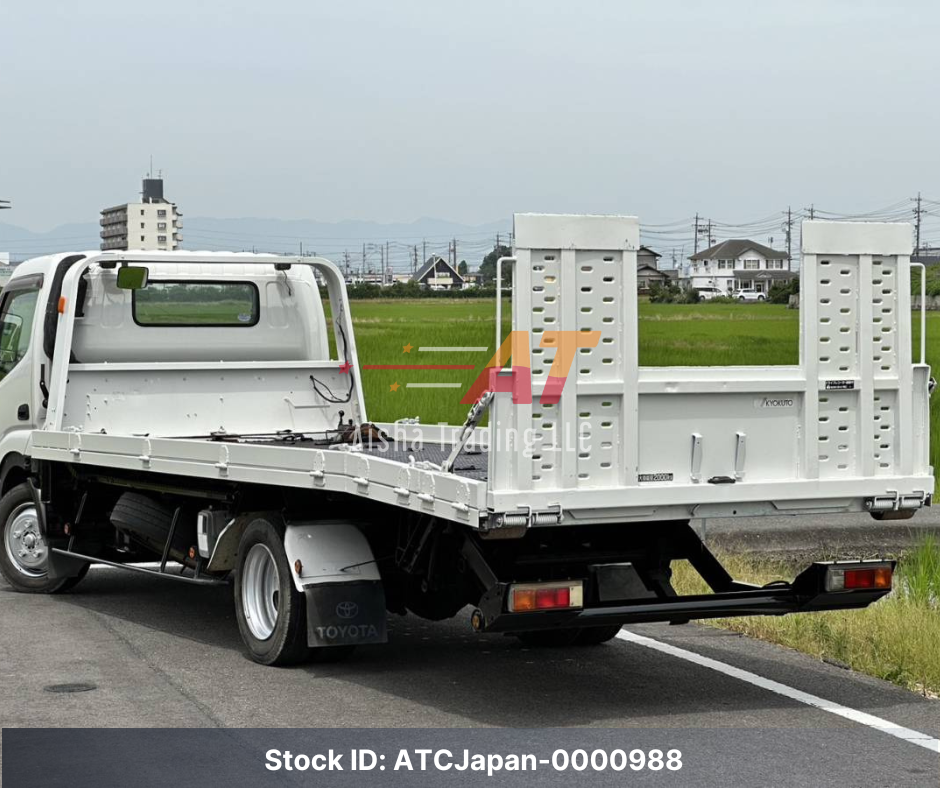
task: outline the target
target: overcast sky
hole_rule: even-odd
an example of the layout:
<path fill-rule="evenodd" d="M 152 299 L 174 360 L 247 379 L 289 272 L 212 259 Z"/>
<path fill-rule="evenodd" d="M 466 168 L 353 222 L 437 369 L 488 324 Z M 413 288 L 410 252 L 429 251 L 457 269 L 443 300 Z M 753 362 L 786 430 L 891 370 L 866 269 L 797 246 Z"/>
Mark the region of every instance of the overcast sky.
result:
<path fill-rule="evenodd" d="M 743 221 L 812 202 L 838 212 L 879 207 L 922 191 L 940 200 L 940 104 L 937 100 L 940 2 L 802 2 L 551 1 L 321 2 L 314 0 L 158 0 L 144 3 L 125 0 L 0 0 L 0 196 L 16 202 L 0 219 L 36 230 L 96 218 L 99 208 L 134 198 L 151 156 L 165 175 L 167 193 L 188 215 L 408 221 L 426 215 L 475 224 L 508 218 L 513 211 L 631 212 L 650 222 L 667 222 L 699 212 L 729 221 Z"/>

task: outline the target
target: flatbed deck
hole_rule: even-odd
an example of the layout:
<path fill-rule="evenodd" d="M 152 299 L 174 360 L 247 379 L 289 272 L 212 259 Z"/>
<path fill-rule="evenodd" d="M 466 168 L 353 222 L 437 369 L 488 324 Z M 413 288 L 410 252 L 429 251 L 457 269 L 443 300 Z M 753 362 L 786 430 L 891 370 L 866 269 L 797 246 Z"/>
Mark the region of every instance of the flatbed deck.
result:
<path fill-rule="evenodd" d="M 435 444 L 416 446 L 407 441 L 390 441 L 367 443 L 360 446 L 355 450 L 369 456 L 381 458 L 408 466 L 420 463 L 428 463 L 439 468 L 447 460 L 453 448 L 453 444 Z M 453 470 L 454 475 L 483 482 L 487 481 L 488 471 L 489 452 L 481 449 L 470 449 L 460 454 Z M 237 442 L 262 446 L 279 446 L 305 449 L 336 450 L 335 446 L 331 446 L 318 439 L 308 438 L 287 439 L 251 438 Z"/>

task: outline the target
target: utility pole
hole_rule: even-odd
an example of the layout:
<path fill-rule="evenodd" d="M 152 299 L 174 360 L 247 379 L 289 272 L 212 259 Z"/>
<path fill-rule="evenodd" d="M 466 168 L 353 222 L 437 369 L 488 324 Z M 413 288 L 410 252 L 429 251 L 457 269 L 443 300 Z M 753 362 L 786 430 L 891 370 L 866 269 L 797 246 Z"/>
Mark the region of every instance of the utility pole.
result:
<path fill-rule="evenodd" d="M 301 240 L 299 243 L 299 247 L 300 257 L 303 257 L 304 254 L 303 249 L 303 243 Z"/>
<path fill-rule="evenodd" d="M 810 204 L 812 205 L 807 209 L 809 212 L 809 219 L 814 221 L 815 217 L 815 213 L 814 204 Z"/>
<path fill-rule="evenodd" d="M 360 279 L 363 274 L 365 269 L 366 257 L 366 245 L 367 244 L 363 243 L 362 248 L 362 257 L 360 267 Z"/>
<path fill-rule="evenodd" d="M 698 246 L 699 236 L 705 236 L 708 242 L 709 247 L 715 244 L 712 231 L 712 220 L 709 218 L 707 225 L 702 225 L 703 219 L 697 212 L 695 216 L 694 239 L 694 250 L 693 254 L 697 254 L 698 250 Z"/>
<path fill-rule="evenodd" d="M 454 238 L 452 243 L 453 257 L 452 267 L 456 270 L 458 265 L 457 260 L 457 240 L 458 239 Z"/>
<path fill-rule="evenodd" d="M 423 241 L 423 247 L 422 254 L 423 252 L 422 261 L 422 265 L 427 262 L 427 242 L 425 238 Z"/>
<path fill-rule="evenodd" d="M 350 256 L 347 248 L 344 252 L 344 260 L 345 274 L 347 279 L 349 278 L 350 268 Z"/>
<path fill-rule="evenodd" d="M 915 256 L 920 254 L 921 242 L 921 218 L 924 211 L 922 208 L 921 199 L 921 194 L 919 191 L 916 200 L 916 206 L 914 210 L 915 222 Z"/>
<path fill-rule="evenodd" d="M 786 241 L 788 260 L 792 260 L 792 214 L 791 207 L 788 205 L 787 218 L 784 226 Z"/>

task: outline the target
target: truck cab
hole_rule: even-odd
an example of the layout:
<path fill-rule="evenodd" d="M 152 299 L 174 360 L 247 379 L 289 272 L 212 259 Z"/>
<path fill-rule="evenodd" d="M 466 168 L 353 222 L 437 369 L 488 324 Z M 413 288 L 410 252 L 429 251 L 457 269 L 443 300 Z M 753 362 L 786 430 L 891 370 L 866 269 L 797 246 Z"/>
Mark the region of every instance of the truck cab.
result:
<path fill-rule="evenodd" d="M 41 423 L 42 408 L 43 364 L 41 345 L 42 328 L 48 295 L 48 288 L 44 286 L 51 276 L 59 257 L 51 256 L 25 262 L 16 268 L 14 274 L 4 287 L 0 299 L 0 400 L 0 493 L 5 493 L 10 487 L 25 481 L 25 452 L 30 432 Z"/>

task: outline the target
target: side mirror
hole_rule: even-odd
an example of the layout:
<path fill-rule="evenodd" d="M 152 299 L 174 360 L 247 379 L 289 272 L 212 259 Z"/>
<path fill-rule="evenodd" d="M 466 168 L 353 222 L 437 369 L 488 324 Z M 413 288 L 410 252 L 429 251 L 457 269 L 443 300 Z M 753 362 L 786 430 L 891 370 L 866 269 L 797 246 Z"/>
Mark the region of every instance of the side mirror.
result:
<path fill-rule="evenodd" d="M 138 290 L 143 289 L 147 286 L 149 279 L 149 270 L 144 267 L 140 267 L 122 266 L 118 271 L 117 278 L 117 288 L 123 290 Z"/>

